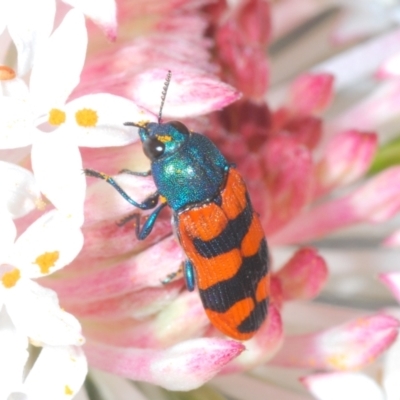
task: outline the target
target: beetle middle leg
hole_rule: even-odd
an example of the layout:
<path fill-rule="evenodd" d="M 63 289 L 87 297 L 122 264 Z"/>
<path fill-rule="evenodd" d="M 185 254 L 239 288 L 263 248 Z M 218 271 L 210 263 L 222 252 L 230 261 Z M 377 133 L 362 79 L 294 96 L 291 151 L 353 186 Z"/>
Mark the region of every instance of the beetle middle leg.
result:
<path fill-rule="evenodd" d="M 116 225 L 121 226 L 125 224 L 130 221 L 134 221 L 135 231 L 136 236 L 138 240 L 144 240 L 151 232 L 155 224 L 157 218 L 162 209 L 168 204 L 164 202 L 154 209 L 154 210 L 146 219 L 146 220 L 142 226 L 140 224 L 141 216 L 142 215 L 136 212 L 127 216 L 118 222 Z"/>

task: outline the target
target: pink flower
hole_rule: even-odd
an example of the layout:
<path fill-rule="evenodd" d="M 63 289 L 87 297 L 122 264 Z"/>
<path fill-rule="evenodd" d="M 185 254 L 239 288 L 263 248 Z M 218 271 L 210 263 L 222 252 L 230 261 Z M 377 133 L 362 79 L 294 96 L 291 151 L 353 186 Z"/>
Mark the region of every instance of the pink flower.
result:
<path fill-rule="evenodd" d="M 70 108 L 81 107 L 93 96 L 110 96 L 118 109 L 109 109 L 110 115 L 120 115 L 118 104 L 132 105 L 137 118 L 157 120 L 166 70 L 172 70 L 172 79 L 163 111 L 163 120 L 183 118 L 191 130 L 207 134 L 218 146 L 230 162 L 234 162 L 247 183 L 254 208 L 259 214 L 271 249 L 272 279 L 268 318 L 251 340 L 241 343 L 221 336 L 207 318 L 197 292 L 186 292 L 182 278 L 164 286 L 160 283 L 167 275 L 176 271 L 185 257 L 173 235 L 168 210 L 161 214 L 151 235 L 142 242 L 136 239 L 132 223 L 119 227 L 116 223 L 136 210 L 105 182 L 90 178 L 84 207 L 83 248 L 78 257 L 65 268 L 50 276 L 40 279 L 40 283 L 56 292 L 64 309 L 78 318 L 86 338 L 85 353 L 93 372 L 91 378 L 100 391 L 137 395 L 137 387 L 128 387 L 121 377 L 161 386 L 170 390 L 194 390 L 218 375 L 213 382 L 224 393 L 240 399 L 266 388 L 271 398 L 281 398 L 288 391 L 245 376 L 230 378 L 231 374 L 259 367 L 256 373 L 263 378 L 285 366 L 283 374 L 294 374 L 288 368 L 320 369 L 324 371 L 346 371 L 370 364 L 396 340 L 398 321 L 384 312 L 364 314 L 355 310 L 346 311 L 309 301 L 321 294 L 331 268 L 323 251 L 319 252 L 308 243 L 351 225 L 362 223 L 381 223 L 393 217 L 400 209 L 399 167 L 394 167 L 369 178 L 367 173 L 378 146 L 374 125 L 365 123 L 361 128 L 355 117 L 370 107 L 374 99 L 329 122 L 324 114 L 334 98 L 336 73 L 328 69 L 301 74 L 284 90 L 287 99 L 272 107 L 265 99 L 270 79 L 270 63 L 265 54 L 271 36 L 270 5 L 262 0 L 244 0 L 230 8 L 224 1 L 190 0 L 121 2 L 119 6 L 119 41 L 107 50 L 100 49 L 95 31 L 91 32 L 92 45 L 78 85 L 68 100 Z M 134 136 L 120 147 L 87 148 L 85 141 L 79 141 L 83 167 L 98 170 L 111 175 L 138 202 L 156 190 L 152 178 L 118 174 L 124 168 L 146 172 L 150 166 Z M 103 2 L 96 17 L 110 38 L 115 39 L 113 2 Z M 33 213 L 18 220 L 19 231 L 29 224 Z M 73 195 L 56 190 L 66 205 Z M 97 12 L 85 1 L 76 8 L 89 8 L 91 17 Z M 9 79 L 9 70 L 2 68 L 0 79 Z M 7 96 L 12 91 L 5 83 L 1 88 Z M 93 134 L 91 127 L 80 133 Z M 338 82 L 342 85 L 343 77 L 338 73 Z M 150 212 L 140 212 L 145 219 Z"/>

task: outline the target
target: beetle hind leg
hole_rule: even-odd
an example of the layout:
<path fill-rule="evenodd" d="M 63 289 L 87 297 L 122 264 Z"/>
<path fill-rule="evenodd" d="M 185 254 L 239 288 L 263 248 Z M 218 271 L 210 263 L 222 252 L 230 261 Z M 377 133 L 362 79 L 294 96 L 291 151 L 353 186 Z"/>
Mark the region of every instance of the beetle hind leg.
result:
<path fill-rule="evenodd" d="M 185 260 L 181 265 L 179 269 L 176 271 L 167 275 L 165 279 L 164 279 L 160 282 L 165 285 L 169 283 L 178 277 L 178 276 L 183 274 L 188 291 L 193 291 L 195 287 L 195 280 L 194 269 L 192 264 L 189 260 Z"/>
<path fill-rule="evenodd" d="M 183 274 L 183 272 L 182 263 L 178 270 L 175 271 L 169 274 L 160 282 L 164 285 L 168 284 L 174 280 L 179 276 Z"/>

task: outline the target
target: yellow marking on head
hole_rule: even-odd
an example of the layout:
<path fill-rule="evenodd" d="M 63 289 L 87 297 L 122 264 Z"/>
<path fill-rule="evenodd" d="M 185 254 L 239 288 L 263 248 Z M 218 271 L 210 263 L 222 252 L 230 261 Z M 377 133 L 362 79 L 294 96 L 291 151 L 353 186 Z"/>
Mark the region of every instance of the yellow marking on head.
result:
<path fill-rule="evenodd" d="M 164 196 L 160 195 L 159 197 L 159 201 L 162 203 L 167 203 L 167 200 Z"/>
<path fill-rule="evenodd" d="M 141 120 L 143 121 L 135 122 L 135 125 L 137 125 L 143 128 L 144 128 L 148 127 L 146 126 L 151 122 L 147 120 Z"/>
<path fill-rule="evenodd" d="M 42 274 L 46 274 L 49 273 L 50 268 L 54 266 L 55 266 L 55 262 L 59 259 L 59 253 L 58 251 L 54 251 L 52 252 L 46 252 L 37 257 L 34 263 L 32 264 L 37 264 L 39 267 Z"/>
<path fill-rule="evenodd" d="M 159 141 L 163 143 L 170 142 L 172 139 L 172 137 L 168 135 L 158 135 L 156 136 Z"/>

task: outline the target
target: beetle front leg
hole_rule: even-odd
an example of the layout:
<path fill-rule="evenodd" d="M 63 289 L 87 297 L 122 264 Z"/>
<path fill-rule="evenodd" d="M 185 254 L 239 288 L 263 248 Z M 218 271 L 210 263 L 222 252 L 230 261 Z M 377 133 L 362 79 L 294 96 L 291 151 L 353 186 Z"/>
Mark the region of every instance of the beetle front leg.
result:
<path fill-rule="evenodd" d="M 132 205 L 142 210 L 148 210 L 153 208 L 158 204 L 159 196 L 158 191 L 151 195 L 147 198 L 141 203 L 139 203 L 132 199 L 117 183 L 112 177 L 104 173 L 89 169 L 84 169 L 85 175 L 98 178 L 104 180 L 108 183 L 115 189 L 119 192 L 120 195 Z"/>
<path fill-rule="evenodd" d="M 119 174 L 130 174 L 130 175 L 146 177 L 152 175 L 152 174 L 151 170 L 142 172 L 133 171 L 128 169 L 123 169 L 119 171 Z"/>

